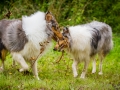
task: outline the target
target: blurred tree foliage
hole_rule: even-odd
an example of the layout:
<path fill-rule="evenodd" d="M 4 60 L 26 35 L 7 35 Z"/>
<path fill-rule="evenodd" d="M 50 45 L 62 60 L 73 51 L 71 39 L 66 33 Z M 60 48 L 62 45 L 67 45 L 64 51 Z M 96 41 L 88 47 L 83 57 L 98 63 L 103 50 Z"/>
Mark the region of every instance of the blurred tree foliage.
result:
<path fill-rule="evenodd" d="M 0 3 L 0 10 L 1 16 L 0 14 L 0 19 L 2 19 L 5 13 L 9 10 L 12 12 L 11 19 L 16 18 L 21 18 L 22 15 L 29 15 L 39 10 L 44 12 L 48 11 L 48 10 L 52 12 L 61 26 L 68 26 L 86 23 L 91 21 L 96 20 L 104 22 L 108 24 L 113 28 L 113 32 L 120 32 L 120 1 L 118 0 L 1 0 Z"/>

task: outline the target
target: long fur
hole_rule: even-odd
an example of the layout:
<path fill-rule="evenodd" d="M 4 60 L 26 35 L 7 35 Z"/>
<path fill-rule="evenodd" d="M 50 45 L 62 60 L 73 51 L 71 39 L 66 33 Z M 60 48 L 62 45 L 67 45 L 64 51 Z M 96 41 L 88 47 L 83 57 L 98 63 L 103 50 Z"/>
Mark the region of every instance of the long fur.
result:
<path fill-rule="evenodd" d="M 52 34 L 48 29 L 46 26 L 45 13 L 39 11 L 35 13 L 29 16 L 24 16 L 23 15 L 22 20 L 1 20 L 0 23 L 0 37 L 3 44 L 8 51 L 10 51 L 11 55 L 12 55 L 13 59 L 14 60 L 19 63 L 22 67 L 20 70 L 20 72 L 23 71 L 30 69 L 29 68 L 26 62 L 26 60 L 30 62 L 33 72 L 34 76 L 39 80 L 37 69 L 37 61 L 41 55 L 40 53 L 42 49 L 45 53 L 45 49 L 46 51 L 48 46 L 49 48 L 50 44 L 51 43 L 46 43 L 46 41 L 51 41 L 51 38 L 49 34 Z M 36 58 L 37 60 L 35 60 L 33 58 Z M 41 48 L 45 47 L 44 48 L 44 49 Z M 32 59 L 33 59 L 34 60 L 30 60 Z"/>
<path fill-rule="evenodd" d="M 72 55 L 74 58 L 74 60 L 72 66 L 74 76 L 75 78 L 78 74 L 77 71 L 76 67 L 77 68 L 78 63 L 83 61 L 84 62 L 84 66 L 81 76 L 81 78 L 85 78 L 85 75 L 87 71 L 88 66 L 90 59 L 93 59 L 93 68 L 92 73 L 95 73 L 96 71 L 96 65 L 95 56 L 97 53 L 100 59 L 99 72 L 100 76 L 102 73 L 102 61 L 104 58 L 109 52 L 112 48 L 113 47 L 112 34 L 112 30 L 110 26 L 104 23 L 96 21 L 93 21 L 93 22 L 86 24 L 75 26 L 68 27 L 69 32 L 70 36 L 70 37 L 67 38 L 71 39 L 69 50 Z"/>

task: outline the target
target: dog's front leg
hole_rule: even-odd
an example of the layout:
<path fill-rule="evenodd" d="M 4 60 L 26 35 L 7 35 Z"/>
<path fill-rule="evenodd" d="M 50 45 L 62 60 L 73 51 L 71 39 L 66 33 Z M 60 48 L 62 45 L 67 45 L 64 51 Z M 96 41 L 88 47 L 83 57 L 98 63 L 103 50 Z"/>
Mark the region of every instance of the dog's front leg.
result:
<path fill-rule="evenodd" d="M 39 80 L 40 80 L 38 76 L 37 63 L 37 59 L 35 62 L 34 60 L 31 64 L 33 74 L 35 77 L 36 78 Z"/>
<path fill-rule="evenodd" d="M 86 74 L 89 62 L 90 59 L 86 59 L 84 62 L 84 66 L 81 76 L 79 77 L 84 79 Z"/>
<path fill-rule="evenodd" d="M 77 69 L 78 61 L 74 60 L 72 66 L 73 73 L 74 77 L 77 77 L 78 76 Z"/>

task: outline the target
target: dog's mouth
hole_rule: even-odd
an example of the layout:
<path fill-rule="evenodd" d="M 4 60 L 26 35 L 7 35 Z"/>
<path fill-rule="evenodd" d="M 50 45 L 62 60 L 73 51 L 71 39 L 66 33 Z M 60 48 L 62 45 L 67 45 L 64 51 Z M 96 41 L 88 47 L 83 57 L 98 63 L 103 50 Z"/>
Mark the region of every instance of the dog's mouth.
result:
<path fill-rule="evenodd" d="M 56 51 L 62 51 L 67 47 L 69 47 L 69 42 L 68 37 L 65 37 L 64 34 L 61 33 L 61 29 L 58 23 L 51 13 L 49 11 L 46 13 L 45 20 L 47 21 L 47 25 L 48 29 L 52 31 L 54 33 L 53 37 L 55 38 L 53 38 L 56 42 L 57 40 L 57 43 L 54 48 L 53 50 Z M 63 31 L 64 33 L 68 33 L 69 29 L 68 31 L 68 28 L 64 28 Z"/>
<path fill-rule="evenodd" d="M 56 51 L 64 51 L 64 49 L 69 47 L 69 43 L 67 39 L 63 38 L 65 39 L 63 40 L 58 41 L 53 50 Z"/>
<path fill-rule="evenodd" d="M 61 47 L 54 47 L 53 51 L 54 50 L 55 51 L 59 51 L 60 52 L 64 51 L 64 45 L 59 46 Z"/>

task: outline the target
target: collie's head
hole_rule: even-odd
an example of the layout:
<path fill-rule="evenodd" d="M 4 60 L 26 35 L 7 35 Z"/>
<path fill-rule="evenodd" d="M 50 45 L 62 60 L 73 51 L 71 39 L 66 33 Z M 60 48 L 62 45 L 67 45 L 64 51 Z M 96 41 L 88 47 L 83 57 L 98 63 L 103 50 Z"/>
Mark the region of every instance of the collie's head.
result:
<path fill-rule="evenodd" d="M 57 40 L 57 43 L 54 48 L 54 50 L 63 51 L 64 48 L 70 47 L 71 37 L 70 36 L 69 29 L 67 27 L 63 28 L 63 33 L 61 33 L 61 27 L 60 29 L 59 25 L 54 17 L 51 12 L 47 11 L 49 12 L 46 12 L 45 19 L 46 20 L 48 29 L 52 31 L 54 33 L 53 38 L 56 42 Z"/>
<path fill-rule="evenodd" d="M 60 31 L 60 27 L 56 20 L 52 14 L 52 13 L 48 11 L 47 13 L 46 11 L 45 20 L 46 20 L 48 29 L 52 31 L 54 33 L 53 38 L 56 42 L 57 41 L 63 39 L 63 37 Z"/>
<path fill-rule="evenodd" d="M 60 40 L 60 38 L 57 42 L 57 43 L 54 48 L 55 52 L 57 50 L 58 51 L 62 51 L 66 48 L 70 48 L 71 43 L 70 45 L 71 41 L 71 37 L 69 31 L 70 30 L 66 27 L 64 28 L 63 29 L 63 34 L 62 32 L 63 37 L 64 38 Z"/>

